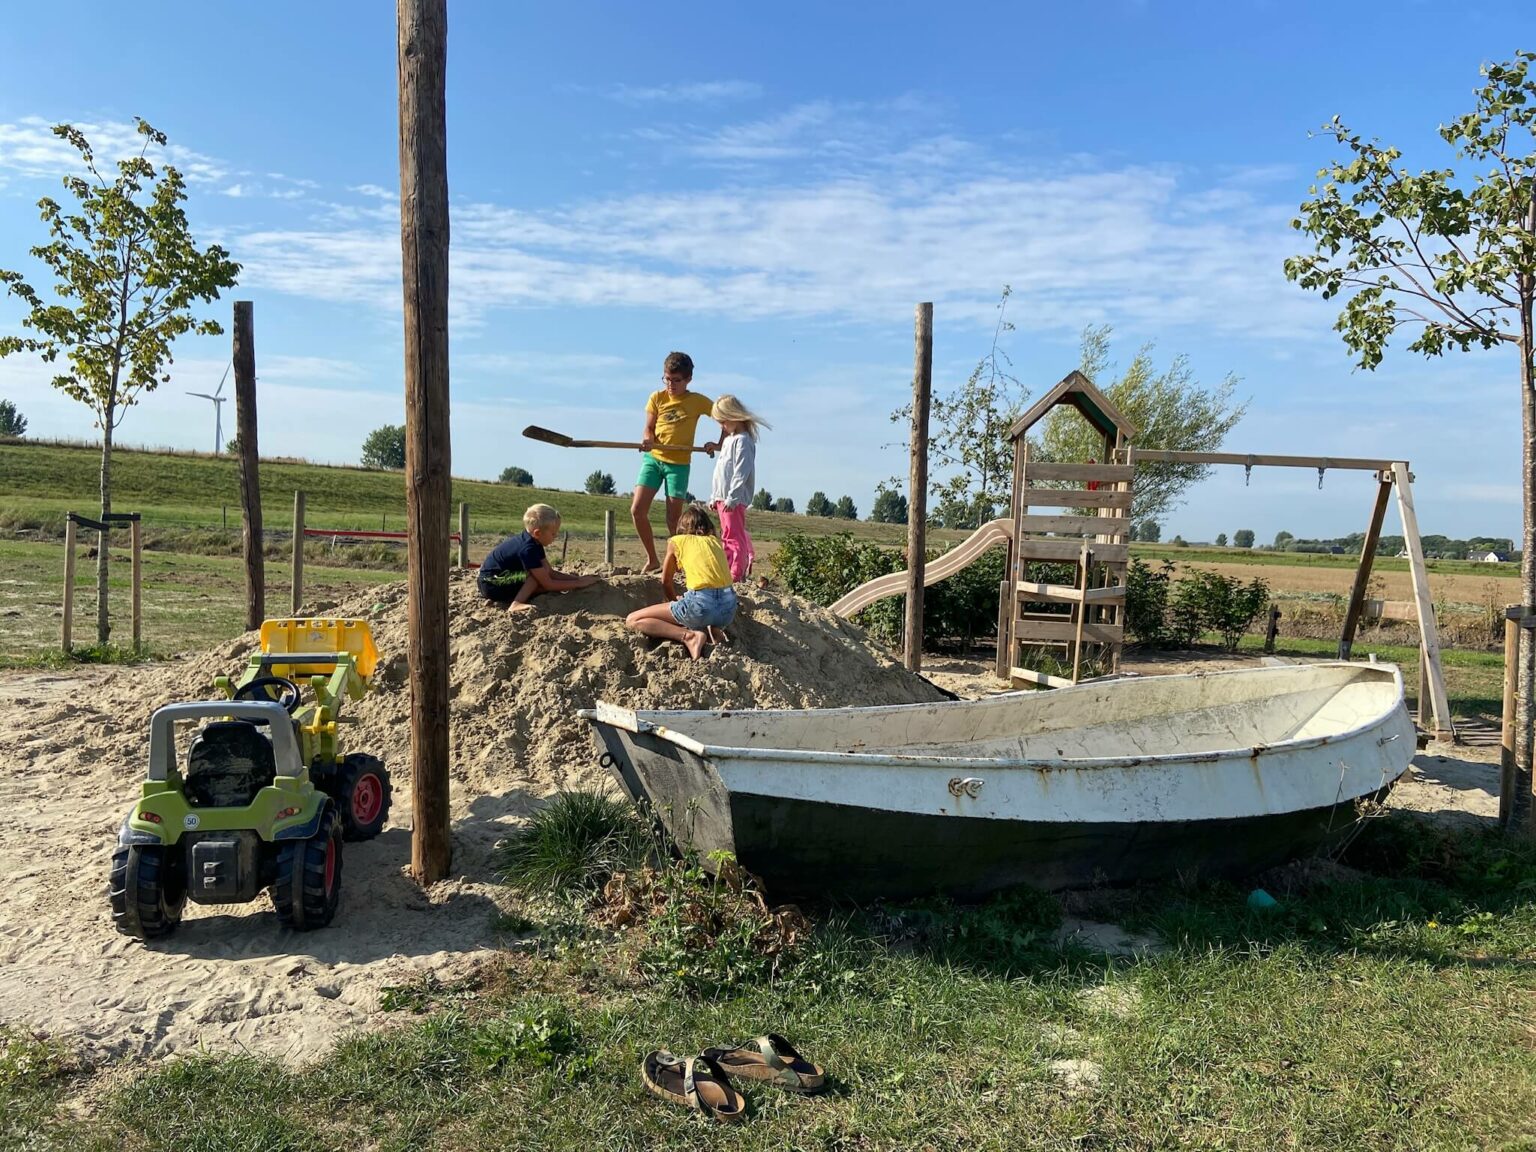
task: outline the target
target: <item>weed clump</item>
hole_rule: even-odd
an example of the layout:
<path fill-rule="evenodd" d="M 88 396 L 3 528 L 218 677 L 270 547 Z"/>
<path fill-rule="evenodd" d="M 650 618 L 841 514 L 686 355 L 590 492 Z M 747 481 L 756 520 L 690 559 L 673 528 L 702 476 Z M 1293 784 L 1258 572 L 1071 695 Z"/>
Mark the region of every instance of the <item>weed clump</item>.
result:
<path fill-rule="evenodd" d="M 532 893 L 558 895 L 576 892 L 595 893 L 615 874 L 642 865 L 652 850 L 652 834 L 642 819 L 627 802 L 596 793 L 576 791 L 559 793 L 533 815 L 526 826 L 496 847 L 497 874 L 509 885 Z"/>

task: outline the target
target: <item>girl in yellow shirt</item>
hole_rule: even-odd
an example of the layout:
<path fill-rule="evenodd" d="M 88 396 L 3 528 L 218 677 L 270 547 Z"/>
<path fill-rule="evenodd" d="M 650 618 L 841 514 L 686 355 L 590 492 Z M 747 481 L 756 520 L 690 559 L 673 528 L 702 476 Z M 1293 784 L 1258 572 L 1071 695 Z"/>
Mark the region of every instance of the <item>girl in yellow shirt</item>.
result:
<path fill-rule="evenodd" d="M 628 615 L 625 625 L 647 636 L 683 643 L 691 658 L 698 659 L 709 640 L 709 629 L 729 627 L 738 605 L 726 559 L 707 511 L 693 504 L 681 512 L 675 533 L 669 539 L 661 575 L 663 592 L 667 602 L 636 610 Z M 678 598 L 672 582 L 680 567 L 685 574 L 687 591 Z"/>

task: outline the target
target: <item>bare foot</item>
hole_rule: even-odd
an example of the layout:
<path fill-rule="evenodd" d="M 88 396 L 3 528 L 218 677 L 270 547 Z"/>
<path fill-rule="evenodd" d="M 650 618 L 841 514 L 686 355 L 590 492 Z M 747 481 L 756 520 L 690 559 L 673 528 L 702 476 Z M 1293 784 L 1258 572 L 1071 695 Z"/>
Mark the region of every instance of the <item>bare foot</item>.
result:
<path fill-rule="evenodd" d="M 699 659 L 705 646 L 707 638 L 705 633 L 697 631 L 689 630 L 683 642 L 691 658 L 695 660 Z"/>
<path fill-rule="evenodd" d="M 640 575 L 659 574 L 662 569 L 659 562 L 651 561 L 640 569 Z"/>
<path fill-rule="evenodd" d="M 708 641 L 712 644 L 725 644 L 729 642 L 728 637 L 724 629 L 713 626 L 709 626 L 707 630 Z"/>
<path fill-rule="evenodd" d="M 532 611 L 535 606 L 529 602 L 511 602 L 506 609 L 510 612 L 515 612 L 520 613 Z"/>

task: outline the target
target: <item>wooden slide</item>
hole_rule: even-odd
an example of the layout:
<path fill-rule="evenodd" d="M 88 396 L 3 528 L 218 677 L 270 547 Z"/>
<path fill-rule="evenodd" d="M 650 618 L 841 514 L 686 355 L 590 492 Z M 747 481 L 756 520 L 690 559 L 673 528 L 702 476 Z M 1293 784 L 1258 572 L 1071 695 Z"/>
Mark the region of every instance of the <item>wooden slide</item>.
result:
<path fill-rule="evenodd" d="M 1012 533 L 1012 522 L 1003 517 L 984 523 L 957 547 L 930 561 L 924 569 L 924 587 L 949 577 L 974 562 L 993 545 L 1009 543 Z M 904 570 L 876 578 L 852 590 L 830 607 L 830 611 L 844 618 L 850 617 L 877 600 L 905 593 L 909 574 Z"/>

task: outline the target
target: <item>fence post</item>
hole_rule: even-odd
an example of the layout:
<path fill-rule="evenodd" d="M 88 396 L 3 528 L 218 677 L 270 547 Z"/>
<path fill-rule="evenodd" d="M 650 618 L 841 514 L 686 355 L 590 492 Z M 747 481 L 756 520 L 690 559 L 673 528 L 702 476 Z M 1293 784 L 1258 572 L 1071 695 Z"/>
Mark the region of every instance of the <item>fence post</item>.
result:
<path fill-rule="evenodd" d="M 294 493 L 293 520 L 293 538 L 291 612 L 292 616 L 298 616 L 303 595 L 303 581 L 305 526 L 305 493 L 301 490 Z"/>
<path fill-rule="evenodd" d="M 604 517 L 603 562 L 610 567 L 614 564 L 615 542 L 615 512 L 611 509 L 605 509 Z"/>
<path fill-rule="evenodd" d="M 131 553 L 131 619 L 133 651 L 137 655 L 141 648 L 141 586 L 142 564 L 142 545 L 141 522 L 137 513 L 130 523 Z"/>
<path fill-rule="evenodd" d="M 469 567 L 469 505 L 465 502 L 460 502 L 458 512 L 458 531 L 459 535 L 458 548 L 458 567 L 463 568 Z"/>
<path fill-rule="evenodd" d="M 1517 784 L 1515 745 L 1516 692 L 1518 676 L 1518 662 L 1520 623 L 1524 615 L 1524 607 L 1517 605 L 1505 608 L 1504 617 L 1504 665 L 1500 760 L 1499 823 L 1506 829 L 1513 826 L 1517 812 L 1523 806 L 1516 794 Z"/>
<path fill-rule="evenodd" d="M 1269 615 L 1263 651 L 1267 654 L 1274 654 L 1279 624 L 1282 615 L 1277 605 L 1271 603 L 1269 611 Z"/>
<path fill-rule="evenodd" d="M 915 360 L 908 496 L 909 508 L 907 570 L 908 574 L 905 609 L 904 664 L 912 672 L 920 672 L 923 637 L 926 506 L 928 475 L 927 455 L 932 373 L 933 303 L 919 303 L 915 313 Z"/>
<path fill-rule="evenodd" d="M 259 476 L 258 431 L 253 315 L 253 302 L 235 301 L 233 307 L 233 343 L 232 358 L 235 386 L 246 593 L 245 627 L 248 631 L 259 628 L 265 615 L 264 537 Z"/>
<path fill-rule="evenodd" d="M 66 655 L 72 651 L 72 628 L 75 575 L 75 553 L 77 528 L 73 512 L 67 512 L 65 543 L 66 547 L 61 648 Z"/>

